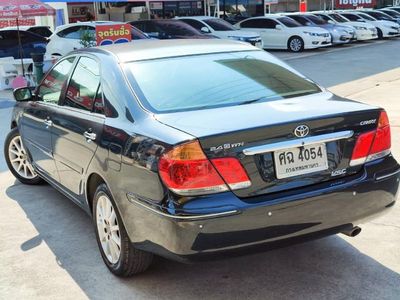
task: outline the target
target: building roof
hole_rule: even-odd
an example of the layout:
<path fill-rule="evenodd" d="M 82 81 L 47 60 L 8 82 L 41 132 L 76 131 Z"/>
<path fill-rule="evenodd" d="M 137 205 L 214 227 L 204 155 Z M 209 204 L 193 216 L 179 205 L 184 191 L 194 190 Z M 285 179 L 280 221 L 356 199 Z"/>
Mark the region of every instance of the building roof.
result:
<path fill-rule="evenodd" d="M 127 43 L 110 45 L 93 48 L 93 51 L 102 51 L 113 54 L 120 62 L 124 62 L 145 60 L 180 56 L 197 55 L 215 53 L 233 52 L 242 51 L 260 51 L 259 49 L 247 43 L 242 42 L 217 39 L 203 40 L 193 39 L 171 40 L 156 40 L 151 39 L 147 40 L 136 40 L 131 43 Z M 90 47 L 89 49 L 85 51 L 90 51 Z"/>

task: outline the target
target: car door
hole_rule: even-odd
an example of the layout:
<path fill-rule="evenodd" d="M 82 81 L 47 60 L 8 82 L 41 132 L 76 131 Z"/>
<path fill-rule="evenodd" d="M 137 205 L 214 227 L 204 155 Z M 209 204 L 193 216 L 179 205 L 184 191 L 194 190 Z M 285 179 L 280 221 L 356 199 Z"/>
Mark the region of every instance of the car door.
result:
<path fill-rule="evenodd" d="M 55 109 L 57 108 L 60 96 L 65 88 L 68 76 L 72 69 L 75 57 L 68 57 L 59 61 L 49 73 L 44 78 L 41 83 L 37 88 L 35 94 L 35 101 L 30 101 L 27 103 L 20 121 L 21 136 L 24 144 L 30 154 L 33 163 L 41 172 L 50 177 L 58 180 L 57 170 L 54 162 L 51 136 L 52 126 L 52 117 Z"/>
<path fill-rule="evenodd" d="M 98 146 L 101 136 L 105 118 L 103 114 L 98 113 L 98 99 L 102 98 L 100 87 L 100 67 L 99 63 L 95 58 L 86 56 L 81 56 L 78 60 L 70 78 L 67 88 L 59 107 L 55 111 L 52 118 L 53 122 L 52 140 L 54 157 L 59 174 L 61 184 L 74 194 L 77 199 L 83 200 L 83 182 L 85 172 Z M 96 108 L 97 112 L 92 111 Z"/>
<path fill-rule="evenodd" d="M 277 22 L 271 19 L 265 18 L 258 18 L 256 19 L 249 20 L 241 23 L 241 28 L 245 28 L 251 31 L 255 31 L 259 33 L 263 41 L 264 48 L 281 48 L 284 43 L 286 35 L 283 30 L 283 28 L 280 30 L 276 29 Z M 286 45 L 283 46 L 286 47 Z"/>

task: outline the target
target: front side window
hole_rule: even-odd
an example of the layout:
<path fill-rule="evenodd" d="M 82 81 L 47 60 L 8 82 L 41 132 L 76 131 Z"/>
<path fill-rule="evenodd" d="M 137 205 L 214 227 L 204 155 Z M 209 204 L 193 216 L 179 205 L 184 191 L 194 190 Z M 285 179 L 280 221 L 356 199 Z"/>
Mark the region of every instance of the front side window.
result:
<path fill-rule="evenodd" d="M 345 23 L 349 21 L 349 20 L 342 16 L 338 14 L 334 13 L 332 14 L 329 15 L 329 16 L 336 21 L 340 23 Z"/>
<path fill-rule="evenodd" d="M 311 22 L 310 22 L 305 18 L 302 16 L 298 16 L 294 15 L 289 17 L 293 19 L 302 25 L 304 26 L 308 26 L 311 25 Z"/>
<path fill-rule="evenodd" d="M 124 68 L 131 83 L 145 107 L 156 113 L 164 113 L 177 111 L 196 110 L 224 106 L 233 106 L 247 103 L 273 101 L 303 95 L 317 93 L 321 91 L 317 85 L 305 78 L 293 72 L 279 62 L 272 60 L 269 55 L 260 51 L 237 52 L 178 57 L 126 63 Z"/>
<path fill-rule="evenodd" d="M 66 83 L 69 74 L 73 65 L 75 57 L 69 57 L 59 62 L 50 72 L 43 80 L 41 84 L 38 89 L 38 100 L 40 100 L 49 103 L 54 103 L 54 104 L 58 103 L 62 90 Z"/>
<path fill-rule="evenodd" d="M 246 20 L 240 23 L 240 27 L 243 28 L 260 28 L 260 19 L 249 19 L 251 20 Z"/>
<path fill-rule="evenodd" d="M 212 18 L 204 20 L 204 22 L 216 31 L 227 31 L 236 30 L 231 24 L 221 19 L 215 19 Z"/>
<path fill-rule="evenodd" d="M 319 25 L 323 25 L 326 24 L 326 21 L 319 17 L 312 15 L 307 15 L 307 19 L 314 23 L 315 24 Z"/>
<path fill-rule="evenodd" d="M 367 14 L 361 13 L 362 14 L 358 14 L 361 18 L 369 21 L 376 21 L 376 19 L 372 17 Z"/>
<path fill-rule="evenodd" d="M 100 73 L 99 66 L 96 60 L 86 57 L 81 57 L 78 62 L 72 75 L 68 86 L 65 98 L 64 105 L 88 111 L 92 110 L 96 95 L 99 87 L 100 81 Z"/>

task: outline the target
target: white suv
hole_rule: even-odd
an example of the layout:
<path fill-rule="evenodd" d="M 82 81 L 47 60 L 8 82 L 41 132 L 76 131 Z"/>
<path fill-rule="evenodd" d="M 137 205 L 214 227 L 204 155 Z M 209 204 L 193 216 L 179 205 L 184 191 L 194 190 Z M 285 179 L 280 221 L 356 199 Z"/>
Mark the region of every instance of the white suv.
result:
<path fill-rule="evenodd" d="M 62 56 L 74 50 L 78 49 L 83 48 L 81 41 L 82 34 L 86 32 L 93 37 L 93 44 L 94 44 L 96 25 L 113 24 L 125 24 L 121 22 L 116 22 L 99 21 L 95 22 L 83 22 L 75 23 L 64 25 L 57 27 L 55 31 L 49 38 L 49 42 L 46 48 L 46 57 L 53 57 Z M 148 39 L 149 37 L 144 33 L 137 29 L 133 27 L 131 31 L 133 40 L 140 39 Z"/>

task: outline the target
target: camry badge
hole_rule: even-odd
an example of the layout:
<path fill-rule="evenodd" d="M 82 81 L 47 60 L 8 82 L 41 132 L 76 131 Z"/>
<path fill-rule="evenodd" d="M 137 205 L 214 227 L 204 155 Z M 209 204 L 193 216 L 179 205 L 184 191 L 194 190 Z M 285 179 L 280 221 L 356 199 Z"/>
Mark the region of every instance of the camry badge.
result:
<path fill-rule="evenodd" d="M 294 132 L 295 136 L 300 138 L 303 137 L 307 136 L 309 133 L 309 127 L 306 125 L 301 125 L 297 126 L 294 130 Z"/>

